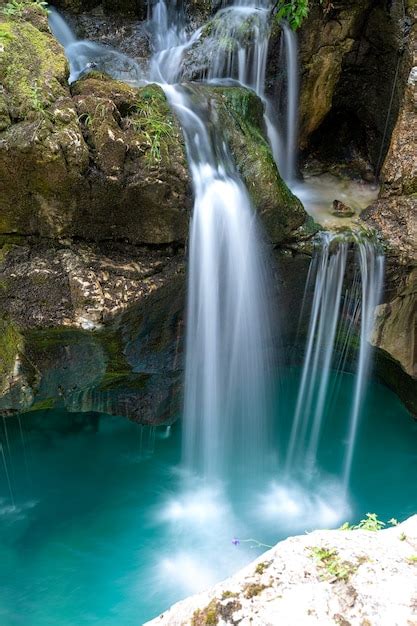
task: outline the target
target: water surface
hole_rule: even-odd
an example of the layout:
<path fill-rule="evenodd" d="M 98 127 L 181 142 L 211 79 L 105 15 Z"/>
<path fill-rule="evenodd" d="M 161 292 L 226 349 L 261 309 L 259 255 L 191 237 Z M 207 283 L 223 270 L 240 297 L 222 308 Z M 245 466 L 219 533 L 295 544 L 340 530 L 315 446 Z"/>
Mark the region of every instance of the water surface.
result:
<path fill-rule="evenodd" d="M 228 477 L 228 483 L 204 483 L 179 471 L 181 434 L 179 424 L 173 427 L 169 438 L 164 428 L 153 433 L 121 418 L 102 416 L 96 431 L 58 432 L 67 416 L 55 412 L 21 415 L 22 439 L 17 418 L 6 419 L 9 452 L 3 428 L 2 439 L 6 454 L 15 504 L 13 508 L 5 475 L 0 465 L 0 623 L 4 626 L 85 626 L 95 624 L 103 626 L 138 625 L 158 614 L 171 603 L 232 573 L 263 550 L 244 540 L 252 538 L 271 545 L 282 537 L 317 527 L 335 527 L 347 520 L 358 521 L 368 512 L 376 512 L 384 521 L 396 516 L 400 521 L 416 511 L 417 499 L 413 477 L 417 470 L 417 426 L 394 394 L 377 382 L 371 385 L 361 418 L 348 504 L 341 498 L 340 477 L 348 430 L 349 409 L 355 377 L 345 374 L 331 381 L 336 392 L 329 406 L 319 449 L 320 470 L 310 477 L 302 473 L 286 482 L 280 469 L 270 470 L 256 485 L 240 470 Z M 287 371 L 280 387 L 275 416 L 276 457 L 284 458 L 299 380 L 299 371 Z M 30 426 L 48 419 L 48 428 L 32 430 Z M 272 457 L 270 467 L 279 461 Z"/>

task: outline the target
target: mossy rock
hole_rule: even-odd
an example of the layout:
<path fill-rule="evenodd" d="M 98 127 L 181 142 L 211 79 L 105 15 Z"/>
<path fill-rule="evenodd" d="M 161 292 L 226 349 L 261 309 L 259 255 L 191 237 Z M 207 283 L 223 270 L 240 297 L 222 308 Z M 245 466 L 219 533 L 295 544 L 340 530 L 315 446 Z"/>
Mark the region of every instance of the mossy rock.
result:
<path fill-rule="evenodd" d="M 213 124 L 221 127 L 238 171 L 246 186 L 268 236 L 273 243 L 280 243 L 291 238 L 295 232 L 306 221 L 307 216 L 301 203 L 291 192 L 280 176 L 272 155 L 265 133 L 263 118 L 264 113 L 263 104 L 253 91 L 240 87 L 224 87 L 203 86 L 195 88 L 196 93 L 202 95 L 207 99 Z"/>
<path fill-rule="evenodd" d="M 0 234 L 32 235 L 53 238 L 74 236 L 92 240 L 126 239 L 134 243 L 162 244 L 186 241 L 191 207 L 191 190 L 182 132 L 168 105 L 162 90 L 154 84 L 138 90 L 96 72 L 72 86 L 72 95 L 67 83 L 68 69 L 63 50 L 49 32 L 42 31 L 28 19 L 16 18 L 5 20 L 4 15 L 0 20 L 3 51 L 0 55 L 0 80 L 5 88 L 0 95 Z"/>
<path fill-rule="evenodd" d="M 10 383 L 11 376 L 13 375 L 17 359 L 23 348 L 23 338 L 19 331 L 11 321 L 0 317 L 0 392 L 3 393 Z"/>
<path fill-rule="evenodd" d="M 58 99 L 63 97 L 67 94 L 66 85 L 68 74 L 68 65 L 61 46 L 48 32 L 43 32 L 30 21 L 22 19 L 8 19 L 0 13 L 0 38 L 3 50 L 0 56 L 0 80 L 3 87 L 2 97 L 7 106 L 10 118 L 15 121 L 39 119 L 40 115 L 45 113 Z"/>

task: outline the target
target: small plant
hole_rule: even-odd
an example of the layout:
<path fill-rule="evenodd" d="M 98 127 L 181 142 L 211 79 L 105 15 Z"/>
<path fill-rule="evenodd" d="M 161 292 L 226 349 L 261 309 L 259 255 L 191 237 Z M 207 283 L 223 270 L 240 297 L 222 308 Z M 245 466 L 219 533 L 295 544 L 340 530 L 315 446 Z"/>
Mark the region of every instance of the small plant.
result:
<path fill-rule="evenodd" d="M 277 1 L 273 10 L 275 13 L 275 17 L 277 21 L 286 20 L 293 30 L 297 30 L 308 16 L 310 8 L 310 0 L 277 0 Z M 327 16 L 334 8 L 332 0 L 319 0 L 319 3 L 322 8 L 324 14 Z"/>
<path fill-rule="evenodd" d="M 8 25 L 0 24 L 0 45 L 4 47 L 7 43 L 13 40 L 13 36 L 9 29 L 7 26 Z"/>
<path fill-rule="evenodd" d="M 249 584 L 245 586 L 244 591 L 245 598 L 250 599 L 262 593 L 266 587 L 265 585 L 253 583 L 254 584 Z"/>
<path fill-rule="evenodd" d="M 223 592 L 222 595 L 221 599 L 224 600 L 231 599 L 229 598 L 234 598 L 238 597 L 239 594 L 236 592 L 234 592 L 227 590 Z"/>
<path fill-rule="evenodd" d="M 43 0 L 34 0 L 30 3 L 26 1 L 22 0 L 9 0 L 5 5 L 2 10 L 2 12 L 5 16 L 13 18 L 21 18 L 25 9 L 31 4 L 33 4 L 40 8 L 43 12 L 48 13 L 48 3 Z"/>
<path fill-rule="evenodd" d="M 87 128 L 90 127 L 93 121 L 93 120 L 92 116 L 88 113 L 84 113 L 79 116 L 78 117 L 78 121 L 82 124 Z"/>
<path fill-rule="evenodd" d="M 312 547 L 310 550 L 310 555 L 319 561 L 319 567 L 326 571 L 322 573 L 321 578 L 333 582 L 337 580 L 342 580 L 347 581 L 351 575 L 358 569 L 351 563 L 344 561 L 340 558 L 336 549 L 321 547 Z"/>
<path fill-rule="evenodd" d="M 417 564 L 417 555 L 412 555 L 406 559 L 411 564 Z"/>
<path fill-rule="evenodd" d="M 48 13 L 48 2 L 47 2 L 43 0 L 33 0 L 34 4 L 35 4 L 45 12 Z"/>
<path fill-rule="evenodd" d="M 262 575 L 269 566 L 271 564 L 268 562 L 261 562 L 256 566 L 255 573 L 259 575 Z"/>
<path fill-rule="evenodd" d="M 349 524 L 349 522 L 346 522 L 338 529 L 344 531 L 354 530 L 358 530 L 377 531 L 383 529 L 386 525 L 385 523 L 378 519 L 377 514 L 373 513 L 367 513 L 366 518 L 361 520 L 358 524 L 354 525 Z M 398 521 L 393 519 L 388 522 L 393 525 L 398 525 Z M 392 523 L 396 521 L 396 524 Z"/>
<path fill-rule="evenodd" d="M 295 0 L 283 1 L 281 0 L 277 2 L 275 15 L 278 22 L 279 22 L 285 19 L 293 30 L 297 30 L 308 15 L 309 11 L 309 0 Z"/>
<path fill-rule="evenodd" d="M 1 12 L 8 17 L 21 17 L 24 9 L 26 8 L 26 3 L 18 0 L 10 0 L 4 7 Z"/>
<path fill-rule="evenodd" d="M 357 529 L 375 532 L 383 529 L 386 525 L 385 523 L 378 519 L 377 514 L 373 513 L 367 513 L 366 518 L 362 520 L 355 526 L 353 526 L 353 529 Z"/>
<path fill-rule="evenodd" d="M 45 109 L 45 105 L 41 93 L 41 89 L 36 81 L 34 84 L 29 87 L 29 97 L 32 108 L 37 112 L 43 112 Z"/>

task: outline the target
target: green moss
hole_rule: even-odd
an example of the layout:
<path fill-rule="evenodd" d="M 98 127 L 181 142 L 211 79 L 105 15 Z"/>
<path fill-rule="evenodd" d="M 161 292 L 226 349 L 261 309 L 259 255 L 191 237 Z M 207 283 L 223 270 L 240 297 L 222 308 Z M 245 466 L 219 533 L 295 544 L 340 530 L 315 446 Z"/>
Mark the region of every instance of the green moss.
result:
<path fill-rule="evenodd" d="M 4 263 L 10 251 L 15 247 L 11 244 L 5 243 L 7 244 L 2 245 L 0 244 L 1 245 L 0 250 L 0 265 Z"/>
<path fill-rule="evenodd" d="M 36 351 L 49 351 L 50 349 L 64 345 L 76 345 L 82 340 L 91 341 L 91 332 L 87 331 L 62 327 L 58 327 L 41 330 L 28 330 L 24 332 L 24 336 L 26 344 Z"/>
<path fill-rule="evenodd" d="M 15 366 L 16 358 L 23 348 L 23 338 L 20 332 L 12 322 L 4 318 L 0 318 L 0 387 L 4 387 L 6 380 L 13 372 Z"/>
<path fill-rule="evenodd" d="M 250 599 L 261 594 L 267 587 L 265 585 L 257 583 L 251 583 L 253 584 L 249 584 L 244 587 L 244 594 L 247 599 Z"/>
<path fill-rule="evenodd" d="M 269 566 L 270 564 L 270 562 L 261 562 L 256 566 L 255 573 L 259 575 L 262 575 Z"/>
<path fill-rule="evenodd" d="M 10 19 L 6 22 L 3 16 L 0 20 L 0 35 L 3 47 L 3 51 L 0 57 L 0 80 L 5 90 L 7 102 L 13 118 L 21 119 L 34 117 L 46 109 L 61 96 L 65 94 L 63 86 L 67 77 L 67 63 L 62 49 L 49 33 L 42 32 L 30 22 Z"/>
<path fill-rule="evenodd" d="M 220 617 L 219 610 L 219 605 L 217 600 L 213 599 L 206 608 L 202 610 L 198 609 L 194 612 L 191 623 L 191 626 L 210 626 L 218 624 L 219 618 Z"/>
<path fill-rule="evenodd" d="M 238 170 L 244 180 L 253 202 L 261 216 L 273 243 L 279 243 L 305 222 L 307 216 L 300 202 L 292 193 L 282 179 L 278 171 L 269 145 L 264 135 L 263 117 L 264 111 L 262 102 L 251 90 L 234 87 L 217 87 L 211 89 L 210 93 L 218 103 L 218 109 L 224 131 Z"/>
<path fill-rule="evenodd" d="M 239 594 L 236 592 L 234 592 L 227 590 L 222 593 L 222 600 L 226 600 L 231 598 L 235 598 L 238 597 Z"/>
<path fill-rule="evenodd" d="M 346 582 L 357 570 L 357 566 L 340 558 L 336 549 L 324 547 L 313 547 L 309 549 L 311 557 L 315 558 L 319 562 L 319 566 L 322 571 L 321 574 L 321 579 L 333 582 L 337 580 L 342 580 Z"/>
<path fill-rule="evenodd" d="M 46 399 L 37 401 L 35 400 L 34 404 L 29 408 L 28 407 L 27 412 L 32 412 L 49 410 L 54 408 L 55 404 L 54 399 L 50 398 Z"/>

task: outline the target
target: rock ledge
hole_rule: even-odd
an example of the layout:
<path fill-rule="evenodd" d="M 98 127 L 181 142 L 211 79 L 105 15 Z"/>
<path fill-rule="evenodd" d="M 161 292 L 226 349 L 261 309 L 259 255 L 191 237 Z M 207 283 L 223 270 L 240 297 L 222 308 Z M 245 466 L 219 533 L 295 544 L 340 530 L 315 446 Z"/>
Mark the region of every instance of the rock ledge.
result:
<path fill-rule="evenodd" d="M 202 626 L 208 624 L 252 626 L 275 626 L 280 623 L 289 626 L 319 625 L 325 626 L 412 626 L 417 624 L 417 515 L 399 525 L 382 531 L 350 530 L 317 531 L 307 535 L 290 538 L 280 543 L 234 576 L 207 591 L 178 603 L 165 613 L 148 623 L 147 626 Z"/>

